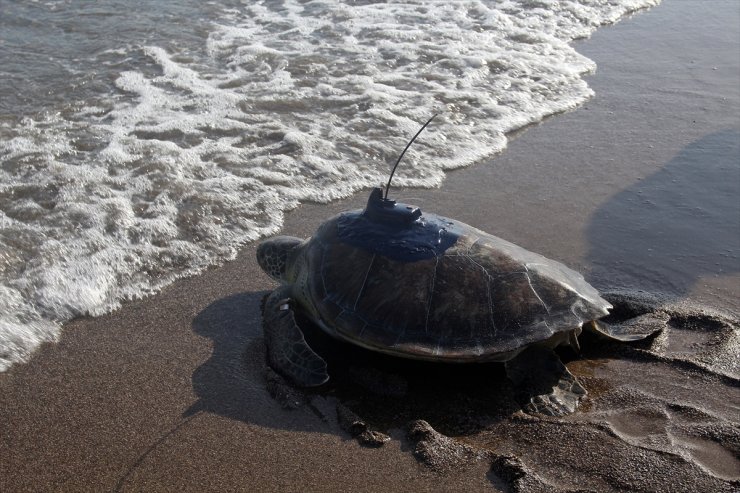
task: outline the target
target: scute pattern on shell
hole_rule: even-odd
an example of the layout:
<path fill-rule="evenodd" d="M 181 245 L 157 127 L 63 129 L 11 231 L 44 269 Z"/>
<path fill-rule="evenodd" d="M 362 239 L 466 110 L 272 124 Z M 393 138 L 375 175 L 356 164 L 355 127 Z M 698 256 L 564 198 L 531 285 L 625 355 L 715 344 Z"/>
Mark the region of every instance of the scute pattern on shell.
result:
<path fill-rule="evenodd" d="M 325 223 L 305 247 L 308 272 L 306 292 L 322 327 L 337 336 L 367 347 L 418 359 L 460 361 L 494 359 L 505 353 L 515 353 L 530 344 L 547 339 L 554 334 L 579 327 L 583 322 L 604 316 L 610 306 L 578 273 L 556 262 L 464 224 L 453 221 L 462 234 L 456 243 L 439 256 L 414 262 L 395 261 L 371 251 L 346 244 L 337 237 L 337 217 Z"/>

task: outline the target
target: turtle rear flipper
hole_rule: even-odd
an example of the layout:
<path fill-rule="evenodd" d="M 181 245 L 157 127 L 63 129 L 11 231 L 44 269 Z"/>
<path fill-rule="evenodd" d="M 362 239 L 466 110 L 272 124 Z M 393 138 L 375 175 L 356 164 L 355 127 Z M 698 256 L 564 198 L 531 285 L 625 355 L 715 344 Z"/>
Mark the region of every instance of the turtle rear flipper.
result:
<path fill-rule="evenodd" d="M 291 308 L 290 288 L 286 286 L 276 290 L 266 298 L 263 310 L 263 321 L 268 364 L 276 371 L 298 386 L 307 387 L 313 387 L 321 385 L 329 380 L 326 362 L 309 347 L 302 332 L 296 323 L 294 314 Z"/>
<path fill-rule="evenodd" d="M 599 335 L 624 342 L 630 342 L 645 339 L 665 329 L 669 318 L 667 314 L 659 313 L 647 313 L 615 324 L 592 321 L 584 324 L 583 328 Z"/>
<path fill-rule="evenodd" d="M 547 347 L 535 345 L 528 348 L 511 360 L 507 361 L 505 365 L 508 377 L 514 383 L 516 390 L 520 397 L 525 411 L 554 416 L 560 416 L 575 412 L 581 400 L 588 393 L 563 364 L 555 353 Z"/>

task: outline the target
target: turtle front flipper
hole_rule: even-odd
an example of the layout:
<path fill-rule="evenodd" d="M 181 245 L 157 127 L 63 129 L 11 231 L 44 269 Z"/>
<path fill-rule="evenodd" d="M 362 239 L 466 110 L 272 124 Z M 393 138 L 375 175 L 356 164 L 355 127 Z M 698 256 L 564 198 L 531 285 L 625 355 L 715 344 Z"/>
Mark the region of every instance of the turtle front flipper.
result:
<path fill-rule="evenodd" d="M 528 348 L 511 360 L 505 363 L 507 375 L 514 384 L 517 392 L 521 398 L 525 411 L 554 416 L 560 416 L 575 412 L 581 400 L 588 393 L 562 363 L 557 355 L 550 348 L 535 345 Z"/>
<path fill-rule="evenodd" d="M 274 291 L 266 298 L 263 309 L 263 322 L 268 363 L 273 369 L 296 385 L 304 387 L 313 387 L 321 385 L 329 379 L 326 362 L 309 347 L 302 332 L 296 323 L 295 317 L 291 307 L 290 286 L 284 286 Z"/>

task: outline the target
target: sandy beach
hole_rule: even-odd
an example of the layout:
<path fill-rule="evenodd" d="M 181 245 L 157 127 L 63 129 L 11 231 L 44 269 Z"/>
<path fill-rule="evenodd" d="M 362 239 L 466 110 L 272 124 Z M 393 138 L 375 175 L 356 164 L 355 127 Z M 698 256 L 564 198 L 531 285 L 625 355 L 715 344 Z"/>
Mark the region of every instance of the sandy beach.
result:
<path fill-rule="evenodd" d="M 505 152 L 491 161 L 450 173 L 440 189 L 395 189 L 396 199 L 467 223 L 578 269 L 619 308 L 616 318 L 656 312 L 665 320 L 664 334 L 644 343 L 624 347 L 584 337 L 582 355 L 565 355 L 568 367 L 590 392 L 580 411 L 565 418 L 533 417 L 520 412 L 502 370 L 496 365 L 454 368 L 399 364 L 359 352 L 330 363 L 338 373 L 335 384 L 316 392 L 291 391 L 275 383 L 264 362 L 260 302 L 276 285 L 256 264 L 254 243 L 244 247 L 236 260 L 171 285 L 155 296 L 127 303 L 112 314 L 66 323 L 59 343 L 45 345 L 29 360 L 0 375 L 0 491 L 39 491 L 737 491 L 740 486 L 740 217 L 740 65 L 740 7 L 732 1 L 709 2 L 666 0 L 662 5 L 597 31 L 591 39 L 577 42 L 577 50 L 598 63 L 598 72 L 587 80 L 597 95 L 578 110 L 550 118 L 513 136 Z M 368 191 L 328 205 L 305 204 L 287 215 L 282 234 L 308 238 L 322 221 L 340 211 L 364 207 Z M 362 446 L 344 429 L 337 411 L 349 410 L 392 439 L 379 448 Z M 408 137 L 399 135 L 399 152 Z M 347 349 L 327 342 L 329 350 Z"/>

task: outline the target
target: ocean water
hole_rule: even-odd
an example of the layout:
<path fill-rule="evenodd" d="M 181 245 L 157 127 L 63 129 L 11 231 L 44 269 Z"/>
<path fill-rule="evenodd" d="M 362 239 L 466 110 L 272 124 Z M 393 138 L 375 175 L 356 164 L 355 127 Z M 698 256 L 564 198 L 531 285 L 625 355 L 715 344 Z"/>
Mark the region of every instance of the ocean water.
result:
<path fill-rule="evenodd" d="M 409 137 L 435 112 L 440 115 L 411 148 L 394 179 L 395 186 L 440 186 L 447 170 L 482 161 L 505 149 L 507 133 L 584 103 L 593 93 L 582 78 L 596 67 L 569 44 L 635 10 L 657 4 L 660 0 L 542 0 L 377 2 L 367 0 L 285 1 L 12 1 L 0 0 L 0 371 L 27 358 L 40 343 L 57 339 L 62 323 L 79 315 L 98 315 L 117 308 L 122 301 L 145 296 L 180 278 L 234 257 L 240 245 L 280 231 L 284 213 L 305 201 L 327 202 L 382 183 Z"/>

